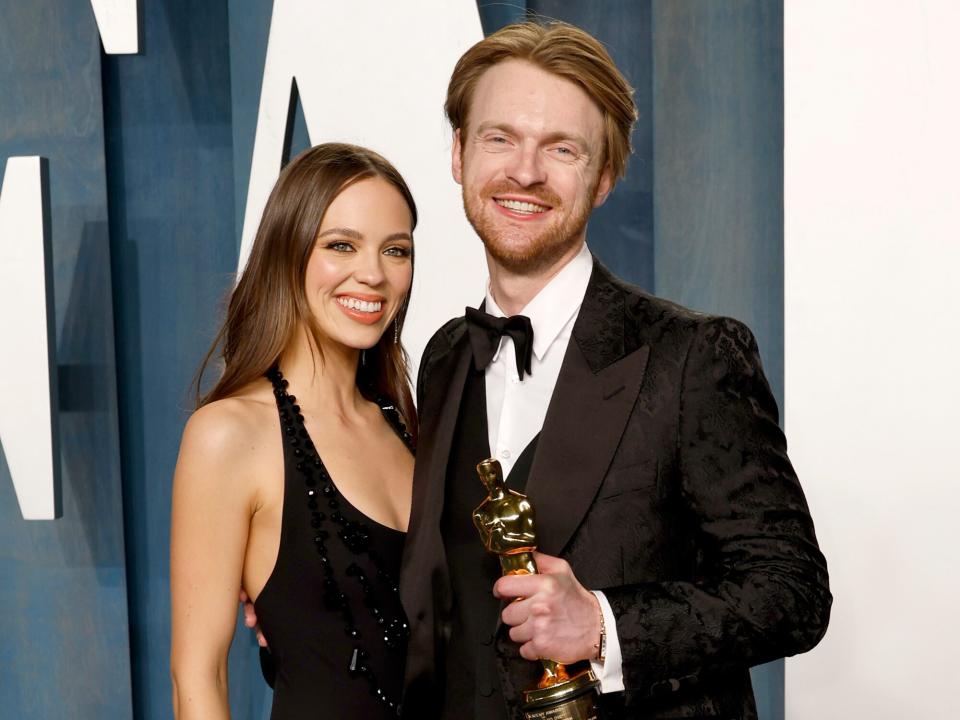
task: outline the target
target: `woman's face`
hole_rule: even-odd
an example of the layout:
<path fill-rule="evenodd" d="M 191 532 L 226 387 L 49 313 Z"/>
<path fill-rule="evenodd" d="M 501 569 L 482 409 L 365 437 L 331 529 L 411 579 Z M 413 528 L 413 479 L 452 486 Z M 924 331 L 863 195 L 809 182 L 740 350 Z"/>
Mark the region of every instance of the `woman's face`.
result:
<path fill-rule="evenodd" d="M 391 324 L 409 291 L 412 278 L 412 216 L 404 198 L 394 186 L 380 177 L 372 177 L 354 183 L 342 191 L 327 209 L 306 269 L 305 290 L 310 307 L 323 335 L 332 341 L 356 350 L 373 347 Z"/>

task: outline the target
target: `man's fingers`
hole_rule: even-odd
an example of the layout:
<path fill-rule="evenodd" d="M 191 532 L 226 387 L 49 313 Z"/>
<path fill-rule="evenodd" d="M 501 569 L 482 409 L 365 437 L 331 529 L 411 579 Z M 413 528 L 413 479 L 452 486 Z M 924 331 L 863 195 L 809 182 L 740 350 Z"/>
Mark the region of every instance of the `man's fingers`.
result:
<path fill-rule="evenodd" d="M 558 574 L 570 572 L 569 564 L 561 558 L 534 551 L 533 555 L 539 572 L 546 574 Z"/>
<path fill-rule="evenodd" d="M 510 599 L 518 597 L 527 597 L 534 594 L 538 590 L 543 579 L 536 575 L 512 575 L 499 578 L 495 583 L 493 587 L 493 595 L 499 599 Z"/>
<path fill-rule="evenodd" d="M 528 642 L 521 646 L 520 650 L 520 654 L 524 659 L 534 661 L 538 660 L 539 656 L 533 648 L 533 642 Z"/>
<path fill-rule="evenodd" d="M 530 612 L 530 601 L 522 599 L 516 600 L 508 604 L 501 613 L 501 618 L 504 624 L 515 626 L 519 625 L 525 622 L 529 616 Z"/>
<path fill-rule="evenodd" d="M 249 628 L 254 628 L 257 624 L 257 616 L 253 604 L 248 601 L 244 603 L 243 613 L 244 615 L 244 624 Z"/>
<path fill-rule="evenodd" d="M 264 648 L 268 647 L 267 641 L 266 641 L 265 637 L 257 626 L 256 635 L 259 646 Z"/>
<path fill-rule="evenodd" d="M 533 633 L 531 623 L 523 623 L 523 624 L 513 627 L 509 631 L 509 636 L 511 640 L 521 645 L 530 641 L 533 639 Z"/>

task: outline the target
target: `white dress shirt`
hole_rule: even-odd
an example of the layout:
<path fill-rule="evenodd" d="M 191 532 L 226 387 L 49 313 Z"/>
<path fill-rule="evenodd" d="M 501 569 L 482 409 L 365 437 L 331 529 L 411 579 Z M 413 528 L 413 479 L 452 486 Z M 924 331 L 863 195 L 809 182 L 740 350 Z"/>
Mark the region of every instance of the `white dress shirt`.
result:
<path fill-rule="evenodd" d="M 593 268 L 592 256 L 584 243 L 579 252 L 519 313 L 530 318 L 533 329 L 533 354 L 530 373 L 520 380 L 517 371 L 513 339 L 504 335 L 491 363 L 485 373 L 485 383 L 490 453 L 502 464 L 504 476 L 508 476 L 520 454 L 542 429 L 549 404 Z M 591 665 L 601 684 L 602 693 L 623 691 L 622 659 L 613 612 L 603 593 L 595 590 L 603 614 L 607 644 L 604 664 L 592 660 Z M 497 317 L 506 317 L 492 296 L 488 282 L 485 303 L 486 312 Z"/>

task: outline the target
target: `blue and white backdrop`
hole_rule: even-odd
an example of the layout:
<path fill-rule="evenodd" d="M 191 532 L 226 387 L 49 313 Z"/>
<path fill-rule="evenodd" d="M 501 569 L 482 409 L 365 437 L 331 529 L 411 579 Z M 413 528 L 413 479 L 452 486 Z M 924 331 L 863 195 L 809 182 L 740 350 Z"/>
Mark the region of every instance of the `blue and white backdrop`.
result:
<path fill-rule="evenodd" d="M 473 41 L 530 11 L 579 24 L 603 40 L 634 86 L 640 113 L 629 174 L 590 225 L 590 247 L 621 276 L 686 305 L 742 318 L 757 332 L 769 379 L 786 415 L 795 460 L 811 501 L 837 596 L 834 624 L 822 646 L 800 660 L 782 661 L 753 671 L 762 719 L 949 717 L 945 692 L 956 672 L 957 623 L 948 621 L 960 595 L 950 564 L 960 462 L 948 452 L 960 390 L 957 375 L 959 233 L 957 218 L 960 110 L 953 87 L 960 56 L 949 36 L 960 15 L 950 0 L 926 0 L 916 13 L 894 0 L 787 3 L 777 0 L 510 0 L 355 0 L 156 0 L 0 0 L 0 539 L 0 716 L 14 718 L 170 718 L 168 550 L 171 477 L 181 430 L 191 407 L 188 387 L 246 252 L 267 193 L 284 161 L 310 144 L 337 139 L 371 145 L 393 160 L 412 185 L 422 213 L 413 312 L 404 339 L 415 359 L 434 328 L 483 296 L 482 253 L 460 210 L 459 191 L 449 175 L 450 138 L 441 113 L 444 89 L 455 60 Z M 254 640 L 241 630 L 230 655 L 233 717 L 255 720 L 269 715 L 269 692 L 259 678 Z"/>

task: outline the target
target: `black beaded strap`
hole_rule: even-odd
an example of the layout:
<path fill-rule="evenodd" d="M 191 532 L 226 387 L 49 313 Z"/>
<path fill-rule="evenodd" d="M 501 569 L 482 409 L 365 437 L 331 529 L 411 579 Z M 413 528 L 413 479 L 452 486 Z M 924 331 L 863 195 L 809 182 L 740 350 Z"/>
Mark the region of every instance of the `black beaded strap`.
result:
<path fill-rule="evenodd" d="M 415 455 L 415 448 L 411 434 L 402 420 L 399 412 L 395 406 L 388 400 L 378 396 L 375 401 L 380 408 L 382 413 L 395 432 L 404 443 L 410 452 Z"/>
<path fill-rule="evenodd" d="M 365 523 L 345 519 L 340 511 L 341 495 L 333 482 L 306 429 L 303 416 L 294 396 L 287 392 L 289 384 L 275 364 L 266 374 L 273 386 L 279 409 L 285 439 L 292 448 L 296 461 L 296 469 L 304 479 L 308 509 L 311 514 L 311 526 L 316 532 L 313 540 L 324 574 L 322 599 L 327 610 L 340 613 L 347 634 L 353 641 L 354 646 L 347 667 L 350 677 L 367 679 L 370 690 L 385 706 L 400 715 L 399 700 L 387 696 L 367 662 L 370 654 L 364 649 L 360 631 L 356 627 L 353 611 L 339 585 L 326 548 L 331 533 L 326 529 L 328 521 L 336 526 L 336 535 L 346 548 L 354 555 L 367 554 L 376 570 L 376 579 L 394 595 L 399 595 L 398 581 L 385 569 L 381 557 L 369 547 L 370 531 Z M 361 567 L 351 562 L 344 570 L 346 576 L 360 584 L 365 606 L 381 630 L 380 640 L 389 648 L 396 648 L 406 641 L 409 635 L 409 625 L 403 617 L 388 617 L 383 611 L 380 595 Z M 394 407 L 385 403 L 378 403 L 391 426 L 411 449 L 411 438 Z M 321 502 L 329 513 L 321 509 Z"/>

